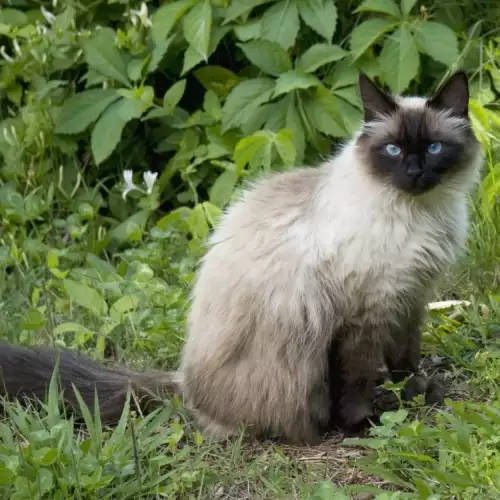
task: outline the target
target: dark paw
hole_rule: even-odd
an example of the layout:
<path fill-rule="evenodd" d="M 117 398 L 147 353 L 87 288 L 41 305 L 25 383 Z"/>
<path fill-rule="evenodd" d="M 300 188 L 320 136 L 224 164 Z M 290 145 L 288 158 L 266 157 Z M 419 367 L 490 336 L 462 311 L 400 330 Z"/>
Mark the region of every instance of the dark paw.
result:
<path fill-rule="evenodd" d="M 425 396 L 425 400 L 426 404 L 431 405 L 443 405 L 446 394 L 446 388 L 442 379 L 438 377 L 433 377 L 428 380 L 428 383 Z"/>
<path fill-rule="evenodd" d="M 408 380 L 403 390 L 402 394 L 404 399 L 408 401 L 412 400 L 416 396 L 426 393 L 428 382 L 427 378 L 421 374 L 413 374 Z"/>

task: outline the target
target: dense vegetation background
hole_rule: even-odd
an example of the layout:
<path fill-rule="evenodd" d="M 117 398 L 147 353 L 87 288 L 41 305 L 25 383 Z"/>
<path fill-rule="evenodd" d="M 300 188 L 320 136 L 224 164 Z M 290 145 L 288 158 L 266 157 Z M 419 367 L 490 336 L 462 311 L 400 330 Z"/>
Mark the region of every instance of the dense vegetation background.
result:
<path fill-rule="evenodd" d="M 5 403 L 4 420 L 0 422 L 0 497 L 13 499 L 114 498 L 282 498 L 342 499 L 362 490 L 379 499 L 500 498 L 500 349 L 500 251 L 500 168 L 499 149 L 500 111 L 500 4 L 495 0 L 364 0 L 184 0 L 139 2 L 128 0 L 2 0 L 0 14 L 0 336 L 12 342 L 54 344 L 85 350 L 98 360 L 111 356 L 134 367 L 175 368 L 182 343 L 189 288 L 206 236 L 223 209 L 245 182 L 264 171 L 292 168 L 298 164 L 314 165 L 360 125 L 361 111 L 356 79 L 360 69 L 395 92 L 430 93 L 455 69 L 466 68 L 472 84 L 471 118 L 487 157 L 483 180 L 471 204 L 474 217 L 467 256 L 443 284 L 440 297 L 466 299 L 471 303 L 461 311 L 433 310 L 426 333 L 427 366 L 445 370 L 451 398 L 447 408 L 434 413 L 417 401 L 385 416 L 368 441 L 354 443 L 372 451 L 331 442 L 315 450 L 281 448 L 269 443 L 259 446 L 238 441 L 223 446 L 206 444 L 176 401 L 146 419 L 139 419 L 131 403 L 117 429 L 105 430 L 87 414 L 83 429 L 62 416 L 55 387 L 42 411 Z"/>

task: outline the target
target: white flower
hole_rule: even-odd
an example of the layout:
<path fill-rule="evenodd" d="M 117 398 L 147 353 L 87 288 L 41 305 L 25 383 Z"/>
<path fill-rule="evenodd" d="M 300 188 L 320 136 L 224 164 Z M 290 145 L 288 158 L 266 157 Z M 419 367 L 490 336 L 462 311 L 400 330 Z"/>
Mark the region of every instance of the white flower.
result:
<path fill-rule="evenodd" d="M 146 171 L 148 172 L 144 172 L 143 176 L 144 182 L 147 188 L 147 194 L 151 194 L 154 185 L 158 176 L 158 173 L 154 173 L 150 171 Z"/>
<path fill-rule="evenodd" d="M 7 54 L 5 47 L 5 46 L 2 45 L 0 48 L 0 54 L 6 61 L 13 62 L 13 58 Z"/>
<path fill-rule="evenodd" d="M 54 8 L 57 7 L 58 0 L 52 0 L 52 5 Z"/>
<path fill-rule="evenodd" d="M 133 174 L 133 170 L 124 170 L 123 174 L 125 185 L 122 195 L 123 199 L 125 200 L 128 193 L 133 190 L 138 189 L 136 185 L 134 183 L 132 178 Z"/>
<path fill-rule="evenodd" d="M 152 23 L 148 15 L 148 9 L 146 3 L 142 2 L 139 10 L 130 9 L 130 17 L 133 25 L 135 26 L 138 20 L 140 20 L 142 24 L 146 27 L 151 27 Z"/>
<path fill-rule="evenodd" d="M 14 39 L 13 44 L 15 52 L 19 55 L 23 54 L 22 53 L 20 46 L 17 40 L 18 39 Z"/>
<path fill-rule="evenodd" d="M 51 24 L 55 21 L 56 17 L 55 15 L 50 12 L 43 6 L 41 6 L 41 10 L 42 14 L 49 24 Z"/>
<path fill-rule="evenodd" d="M 38 24 L 38 22 L 36 28 L 39 35 L 43 35 L 47 33 L 47 27 L 41 24 Z"/>

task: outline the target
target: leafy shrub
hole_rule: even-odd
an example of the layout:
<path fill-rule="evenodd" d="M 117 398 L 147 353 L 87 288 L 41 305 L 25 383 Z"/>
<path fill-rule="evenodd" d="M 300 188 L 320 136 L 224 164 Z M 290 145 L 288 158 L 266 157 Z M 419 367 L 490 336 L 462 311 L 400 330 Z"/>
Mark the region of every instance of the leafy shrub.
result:
<path fill-rule="evenodd" d="M 14 237 L 21 248 L 3 247 L 0 260 L 10 264 L 22 262 L 22 256 L 48 251 L 42 240 L 48 235 L 47 222 L 62 236 L 96 253 L 122 243 L 140 241 L 145 228 L 165 213 L 176 209 L 187 222 L 190 238 L 205 238 L 211 225 L 243 181 L 261 172 L 305 162 L 312 163 L 329 152 L 335 142 L 349 136 L 359 125 L 361 115 L 356 76 L 361 69 L 396 91 L 430 91 L 454 68 L 477 69 L 481 50 L 487 45 L 491 62 L 478 77 L 473 75 L 474 86 L 494 97 L 473 107 L 480 121 L 498 91 L 497 41 L 483 42 L 479 27 L 466 24 L 463 15 L 468 9 L 439 3 L 426 9 L 413 0 L 374 0 L 338 2 L 331 0 L 178 0 L 162 3 L 100 2 L 94 6 L 67 4 L 20 0 L 0 10 L 0 40 L 1 48 L 0 89 L 1 212 L 5 242 Z M 123 171 L 132 169 L 136 180 L 145 170 L 159 173 L 155 186 L 144 195 L 134 190 L 125 200 L 121 197 Z"/>

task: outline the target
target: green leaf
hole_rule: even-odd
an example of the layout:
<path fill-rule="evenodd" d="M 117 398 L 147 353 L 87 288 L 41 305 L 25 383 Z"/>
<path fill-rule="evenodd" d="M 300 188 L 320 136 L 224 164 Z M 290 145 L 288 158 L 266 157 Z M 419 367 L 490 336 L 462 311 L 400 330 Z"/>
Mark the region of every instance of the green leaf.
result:
<path fill-rule="evenodd" d="M 444 24 L 432 21 L 427 21 L 418 25 L 415 31 L 415 40 L 422 51 L 433 58 L 433 59 L 450 67 L 456 62 L 459 57 L 459 50 L 457 38 L 453 30 Z"/>
<path fill-rule="evenodd" d="M 223 133 L 232 127 L 237 127 L 243 124 L 248 118 L 248 114 L 252 112 L 262 104 L 266 102 L 271 98 L 274 87 L 274 80 L 267 78 L 257 78 L 242 82 L 231 91 L 222 109 L 222 117 Z"/>
<path fill-rule="evenodd" d="M 204 210 L 202 204 L 197 204 L 191 211 L 189 216 L 187 222 L 189 226 L 190 230 L 195 238 L 199 238 L 204 239 L 208 235 L 209 229 Z"/>
<path fill-rule="evenodd" d="M 163 106 L 170 114 L 178 104 L 184 94 L 186 85 L 186 79 L 181 79 L 174 83 L 168 90 L 165 94 L 163 100 Z"/>
<path fill-rule="evenodd" d="M 389 85 L 392 91 L 396 93 L 401 93 L 406 89 L 411 81 L 417 75 L 419 67 L 419 55 L 415 42 L 409 29 L 406 25 L 401 25 L 386 41 L 382 50 L 379 60 L 385 82 Z"/>
<path fill-rule="evenodd" d="M 117 226 L 111 231 L 111 237 L 121 243 L 132 241 L 138 241 L 141 237 L 150 215 L 150 210 L 141 210 L 133 215 Z"/>
<path fill-rule="evenodd" d="M 183 19 L 183 32 L 186 40 L 198 55 L 206 61 L 208 57 L 210 38 L 212 23 L 212 8 L 209 0 L 204 0 L 193 7 L 188 14 L 185 15 Z"/>
<path fill-rule="evenodd" d="M 184 55 L 184 60 L 183 67 L 181 72 L 181 76 L 187 73 L 191 69 L 204 60 L 203 54 L 201 55 L 190 45 L 186 51 Z M 230 31 L 230 27 L 218 27 L 214 29 L 211 35 L 208 52 L 208 58 L 216 49 L 223 37 Z"/>
<path fill-rule="evenodd" d="M 246 164 L 250 163 L 250 169 L 253 170 L 261 166 L 268 170 L 270 169 L 271 161 L 272 145 L 269 136 L 269 131 L 259 131 L 248 137 L 241 139 L 237 144 L 234 151 L 234 160 L 236 164 L 237 172 L 241 172 L 244 168 Z"/>
<path fill-rule="evenodd" d="M 272 0 L 232 0 L 230 6 L 226 10 L 226 14 L 224 20 L 224 25 L 236 19 L 249 13 L 257 6 L 265 4 L 274 1 Z"/>
<path fill-rule="evenodd" d="M 138 297 L 134 295 L 126 295 L 116 300 L 110 308 L 110 316 L 116 321 L 121 321 L 123 315 L 128 312 L 136 310 L 139 303 Z"/>
<path fill-rule="evenodd" d="M 305 89 L 315 86 L 319 86 L 322 83 L 313 75 L 305 73 L 300 70 L 293 70 L 283 74 L 277 79 L 273 97 L 276 97 L 283 94 L 291 92 L 292 90 Z"/>
<path fill-rule="evenodd" d="M 115 44 L 115 32 L 109 28 L 103 28 L 97 31 L 91 39 L 84 43 L 84 49 L 86 61 L 89 67 L 93 69 L 102 75 L 119 82 L 130 88 L 130 83 L 127 76 L 127 70 L 125 61 L 120 51 Z"/>
<path fill-rule="evenodd" d="M 337 19 L 337 9 L 333 0 L 298 0 L 297 4 L 299 10 L 300 16 L 306 24 L 329 42 L 331 42 L 336 29 Z"/>
<path fill-rule="evenodd" d="M 342 120 L 340 109 L 338 105 L 337 98 L 324 87 L 321 86 L 316 89 L 316 93 L 314 97 L 306 101 L 305 106 L 306 115 L 310 123 L 318 130 L 324 134 L 334 137 L 344 137 L 348 134 Z"/>
<path fill-rule="evenodd" d="M 43 327 L 45 324 L 45 318 L 41 312 L 38 309 L 32 308 L 28 310 L 28 311 L 22 322 L 22 328 L 25 330 L 36 330 Z"/>
<path fill-rule="evenodd" d="M 296 3 L 291 0 L 283 0 L 268 8 L 262 17 L 261 24 L 261 38 L 275 42 L 285 49 L 288 49 L 293 46 L 297 37 L 299 29 L 299 17 Z"/>
<path fill-rule="evenodd" d="M 316 71 L 320 67 L 324 65 L 344 58 L 348 53 L 336 45 L 324 44 L 315 44 L 308 49 L 305 53 L 301 55 L 296 65 L 297 68 L 307 73 Z"/>
<path fill-rule="evenodd" d="M 296 157 L 296 150 L 293 141 L 293 130 L 281 129 L 276 135 L 274 141 L 274 145 L 284 164 L 291 165 L 295 161 Z"/>
<path fill-rule="evenodd" d="M 226 170 L 217 178 L 212 187 L 210 193 L 210 202 L 219 207 L 224 208 L 230 200 L 234 190 L 238 177 L 236 173 L 230 170 Z"/>
<path fill-rule="evenodd" d="M 305 142 L 306 136 L 303 125 L 301 116 L 294 101 L 294 95 L 290 94 L 288 97 L 288 103 L 285 118 L 285 127 L 293 132 L 292 138 L 297 156 L 296 161 L 302 162 L 305 149 Z"/>
<path fill-rule="evenodd" d="M 107 315 L 108 309 L 107 303 L 98 291 L 84 284 L 66 278 L 63 283 L 65 289 L 72 301 L 87 309 L 93 314 L 97 316 L 102 316 Z"/>
<path fill-rule="evenodd" d="M 365 0 L 354 12 L 358 13 L 365 12 L 376 12 L 386 14 L 393 17 L 400 18 L 401 16 L 401 11 L 393 0 Z"/>
<path fill-rule="evenodd" d="M 418 0 L 401 0 L 401 10 L 404 16 L 408 16 L 415 5 L 417 1 Z"/>
<path fill-rule="evenodd" d="M 195 77 L 198 79 L 205 89 L 213 91 L 219 98 L 224 98 L 230 91 L 240 80 L 238 76 L 230 70 L 220 66 L 205 65 L 194 72 Z"/>
<path fill-rule="evenodd" d="M 371 19 L 360 24 L 351 33 L 350 47 L 354 61 L 360 57 L 381 38 L 383 34 L 393 28 L 395 24 L 388 20 L 384 19 Z"/>
<path fill-rule="evenodd" d="M 112 104 L 101 116 L 92 130 L 91 139 L 91 148 L 96 164 L 99 165 L 110 156 L 120 141 L 123 130 L 127 122 L 134 118 L 139 118 L 142 112 L 143 105 L 141 101 L 122 98 L 120 100 Z"/>
<path fill-rule="evenodd" d="M 257 40 L 242 44 L 237 44 L 250 62 L 266 73 L 274 76 L 278 76 L 283 73 L 292 69 L 292 63 L 289 54 L 277 43 L 266 40 Z"/>
<path fill-rule="evenodd" d="M 55 132 L 63 134 L 76 134 L 82 132 L 92 123 L 99 118 L 99 117 L 106 108 L 120 97 L 114 89 L 92 89 L 74 95 L 65 101 L 57 118 Z"/>
<path fill-rule="evenodd" d="M 152 23 L 151 32 L 153 41 L 157 44 L 167 38 L 173 28 L 176 24 L 184 15 L 196 2 L 196 0 L 177 0 L 179 1 L 170 2 L 163 5 L 154 13 L 151 19 Z"/>
<path fill-rule="evenodd" d="M 157 70 L 159 65 L 164 57 L 166 53 L 174 38 L 173 36 L 163 40 L 159 41 L 155 46 L 151 54 L 151 58 L 148 63 L 147 72 L 148 74 L 153 72 Z"/>

